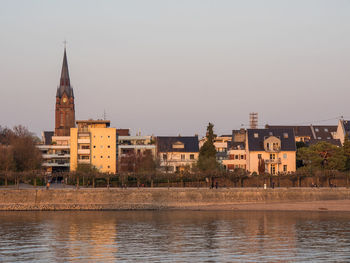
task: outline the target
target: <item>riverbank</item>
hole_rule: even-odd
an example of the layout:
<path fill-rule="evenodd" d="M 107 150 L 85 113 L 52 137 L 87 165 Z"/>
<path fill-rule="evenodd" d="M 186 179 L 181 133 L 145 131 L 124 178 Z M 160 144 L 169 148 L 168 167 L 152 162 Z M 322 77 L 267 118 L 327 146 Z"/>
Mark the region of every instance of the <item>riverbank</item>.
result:
<path fill-rule="evenodd" d="M 173 209 L 208 210 L 253 210 L 304 211 L 350 211 L 350 189 L 344 188 L 280 188 L 276 189 L 238 188 L 224 188 L 218 189 L 196 188 L 132 188 L 125 189 L 113 188 L 108 189 L 104 188 L 86 188 L 82 189 L 23 189 L 19 190 L 11 189 L 0 189 L 0 210 L 7 211 L 61 210 L 159 210 L 164 209 L 169 210 Z"/>

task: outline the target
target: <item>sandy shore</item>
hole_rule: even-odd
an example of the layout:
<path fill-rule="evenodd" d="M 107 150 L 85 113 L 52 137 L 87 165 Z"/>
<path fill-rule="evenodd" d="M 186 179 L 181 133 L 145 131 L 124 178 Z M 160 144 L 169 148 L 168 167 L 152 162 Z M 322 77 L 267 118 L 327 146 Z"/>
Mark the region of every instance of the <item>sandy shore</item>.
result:
<path fill-rule="evenodd" d="M 251 211 L 255 210 L 256 211 L 325 211 L 350 212 L 350 200 L 326 200 L 324 201 L 295 202 L 280 202 L 258 203 L 248 203 L 226 204 L 212 205 L 198 206 L 193 206 L 183 207 L 183 209 L 193 210 L 197 210 L 226 211 L 232 210 Z"/>

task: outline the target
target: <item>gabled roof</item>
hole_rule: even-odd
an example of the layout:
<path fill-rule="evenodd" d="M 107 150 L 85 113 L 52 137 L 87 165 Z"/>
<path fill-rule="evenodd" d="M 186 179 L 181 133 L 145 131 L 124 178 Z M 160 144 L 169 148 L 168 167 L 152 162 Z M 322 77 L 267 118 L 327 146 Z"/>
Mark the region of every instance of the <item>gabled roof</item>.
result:
<path fill-rule="evenodd" d="M 157 140 L 157 148 L 158 152 L 197 152 L 199 151 L 199 147 L 198 136 L 183 136 L 185 137 L 179 136 L 158 136 L 156 142 Z M 179 143 L 179 142 L 184 144 L 184 148 L 173 148 L 173 144 Z"/>
<path fill-rule="evenodd" d="M 287 128 L 275 129 L 270 128 L 270 129 L 247 129 L 248 147 L 249 151 L 264 151 L 264 140 L 270 136 L 274 136 L 280 139 L 281 141 L 281 151 L 296 151 L 296 146 L 294 132 L 293 128 Z M 285 134 L 287 135 L 289 136 L 285 136 Z M 254 135 L 257 134 L 257 136 Z"/>
<path fill-rule="evenodd" d="M 60 83 L 59 87 L 57 89 L 56 97 L 62 98 L 60 97 L 62 97 L 65 92 L 68 98 L 74 97 L 73 88 L 71 87 L 70 82 L 68 66 L 66 51 L 66 49 L 64 49 L 64 54 L 61 72 Z"/>

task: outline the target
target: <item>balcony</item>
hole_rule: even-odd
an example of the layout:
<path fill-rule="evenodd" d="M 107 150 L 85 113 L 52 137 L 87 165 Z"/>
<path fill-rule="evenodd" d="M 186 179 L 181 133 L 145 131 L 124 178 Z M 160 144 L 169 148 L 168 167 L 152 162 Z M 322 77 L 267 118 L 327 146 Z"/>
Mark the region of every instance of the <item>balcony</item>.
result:
<path fill-rule="evenodd" d="M 79 159 L 78 162 L 80 164 L 90 164 L 90 159 Z"/>
<path fill-rule="evenodd" d="M 275 153 L 280 152 L 280 147 L 278 146 L 274 146 L 276 147 L 265 147 L 265 151 L 268 152 Z"/>
<path fill-rule="evenodd" d="M 78 149 L 78 154 L 80 154 L 89 155 L 90 153 L 90 149 Z"/>
<path fill-rule="evenodd" d="M 64 158 L 68 159 L 70 158 L 70 154 L 44 154 L 42 155 L 43 159 L 48 159 L 59 158 L 66 159 Z"/>
<path fill-rule="evenodd" d="M 78 138 L 78 144 L 90 144 L 90 138 L 86 139 L 87 138 L 81 139 Z"/>
<path fill-rule="evenodd" d="M 278 159 L 266 159 L 264 160 L 265 164 L 281 164 L 281 158 L 276 158 Z"/>

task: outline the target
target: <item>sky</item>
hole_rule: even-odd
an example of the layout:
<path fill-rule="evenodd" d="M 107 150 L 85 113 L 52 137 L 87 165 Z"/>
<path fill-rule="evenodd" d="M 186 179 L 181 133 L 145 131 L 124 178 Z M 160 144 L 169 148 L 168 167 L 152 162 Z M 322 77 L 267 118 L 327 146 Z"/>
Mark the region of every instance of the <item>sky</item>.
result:
<path fill-rule="evenodd" d="M 249 126 L 249 112 L 259 112 L 259 126 L 267 124 L 336 124 L 340 115 L 350 119 L 350 1 L 340 0 L 240 0 L 178 0 L 78 1 L 34 1 L 0 0 L 0 125 L 12 127 L 21 123 L 40 136 L 41 131 L 54 129 L 55 97 L 61 70 L 64 46 L 63 41 L 67 40 L 67 52 L 71 83 L 75 94 L 76 119 L 102 119 L 105 112 L 113 127 L 130 128 L 132 135 L 140 131 L 144 135 L 204 135 L 208 122 L 213 122 L 216 134 L 230 134 L 232 130 Z"/>

